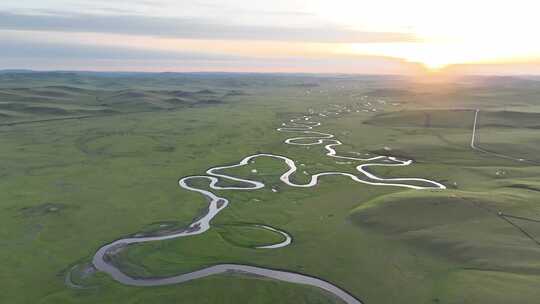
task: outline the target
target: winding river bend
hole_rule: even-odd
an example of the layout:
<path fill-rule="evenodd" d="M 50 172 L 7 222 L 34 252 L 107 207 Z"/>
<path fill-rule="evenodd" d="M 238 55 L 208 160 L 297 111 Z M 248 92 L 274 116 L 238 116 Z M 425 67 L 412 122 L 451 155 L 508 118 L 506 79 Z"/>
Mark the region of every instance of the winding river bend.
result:
<path fill-rule="evenodd" d="M 295 162 L 288 157 L 271 154 L 256 154 L 247 156 L 235 165 L 214 167 L 206 171 L 206 175 L 190 176 L 184 177 L 179 180 L 179 186 L 187 190 L 197 192 L 209 200 L 208 212 L 189 225 L 186 229 L 172 234 L 157 236 L 123 238 L 103 246 L 95 254 L 92 261 L 95 268 L 110 275 L 113 279 L 123 284 L 135 286 L 158 286 L 182 283 L 213 275 L 232 272 L 252 274 L 286 282 L 314 286 L 332 294 L 348 304 L 361 304 L 362 302 L 343 289 L 324 280 L 304 274 L 245 265 L 231 264 L 220 264 L 187 273 L 169 277 L 157 278 L 137 278 L 131 277 L 109 262 L 108 256 L 113 254 L 118 250 L 134 244 L 172 239 L 202 234 L 210 229 L 212 219 L 228 206 L 229 200 L 212 192 L 192 186 L 190 182 L 197 180 L 206 180 L 210 182 L 209 187 L 214 190 L 236 190 L 241 191 L 261 189 L 265 187 L 264 183 L 223 174 L 221 170 L 247 165 L 253 159 L 262 157 L 279 159 L 288 166 L 288 170 L 280 176 L 280 180 L 288 186 L 305 188 L 317 186 L 320 177 L 331 175 L 342 175 L 360 183 L 377 186 L 401 187 L 415 189 L 445 189 L 445 186 L 435 181 L 419 178 L 382 178 L 370 173 L 367 169 L 374 166 L 407 166 L 411 164 L 412 160 L 401 160 L 395 157 L 387 156 L 376 156 L 369 158 L 350 157 L 337 155 L 335 147 L 343 144 L 332 134 L 313 131 L 313 128 L 320 126 L 320 122 L 311 121 L 316 115 L 306 115 L 289 121 L 276 130 L 280 132 L 292 132 L 304 134 L 304 136 L 285 139 L 285 144 L 306 146 L 325 144 L 326 155 L 330 157 L 352 161 L 368 162 L 356 166 L 359 175 L 336 171 L 319 173 L 311 176 L 310 182 L 303 184 L 294 183 L 290 178 L 297 170 Z M 280 234 L 285 238 L 283 242 L 256 248 L 269 250 L 283 247 L 292 243 L 292 238 L 286 233 L 278 229 L 263 225 L 256 225 L 260 228 L 267 229 Z M 238 182 L 245 186 L 236 186 L 226 187 L 217 185 L 220 179 Z M 339 114 L 344 109 L 337 109 L 335 115 Z M 418 183 L 426 184 L 420 187 Z"/>

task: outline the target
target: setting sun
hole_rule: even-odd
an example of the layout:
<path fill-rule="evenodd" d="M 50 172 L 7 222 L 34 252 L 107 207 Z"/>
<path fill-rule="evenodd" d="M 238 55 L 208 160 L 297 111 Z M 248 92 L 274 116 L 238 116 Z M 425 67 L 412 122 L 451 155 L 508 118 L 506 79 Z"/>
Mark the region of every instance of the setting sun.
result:
<path fill-rule="evenodd" d="M 452 64 L 499 63 L 520 62 L 524 60 L 537 60 L 540 54 L 540 42 L 537 38 L 538 28 L 534 21 L 540 5 L 537 1 L 521 0 L 510 2 L 477 1 L 473 2 L 460 0 L 449 2 L 410 1 L 399 3 L 392 1 L 380 1 L 368 4 L 355 1 L 338 0 L 320 7 L 321 13 L 335 20 L 340 20 L 354 28 L 384 32 L 404 32 L 413 37 L 412 41 L 394 41 L 370 43 L 353 43 L 338 47 L 338 53 L 347 53 L 361 55 L 384 56 L 403 59 L 412 62 L 418 62 L 430 69 L 439 69 Z"/>

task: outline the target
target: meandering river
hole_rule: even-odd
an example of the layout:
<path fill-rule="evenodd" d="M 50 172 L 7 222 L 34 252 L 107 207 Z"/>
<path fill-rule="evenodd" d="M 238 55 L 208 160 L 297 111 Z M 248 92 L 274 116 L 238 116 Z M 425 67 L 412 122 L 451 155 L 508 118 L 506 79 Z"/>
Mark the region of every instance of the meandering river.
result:
<path fill-rule="evenodd" d="M 367 169 L 374 166 L 407 166 L 411 164 L 412 160 L 401 160 L 395 157 L 387 156 L 377 156 L 366 158 L 343 156 L 338 155 L 334 148 L 343 144 L 332 134 L 314 131 L 313 128 L 321 126 L 320 122 L 313 121 L 315 114 L 300 117 L 283 124 L 276 131 L 302 133 L 303 137 L 293 137 L 285 140 L 285 144 L 306 146 L 311 145 L 325 145 L 326 155 L 333 158 L 364 162 L 357 166 L 358 175 L 336 171 L 319 173 L 311 176 L 309 182 L 302 184 L 295 183 L 289 178 L 296 173 L 297 168 L 293 160 L 285 156 L 270 154 L 256 154 L 247 156 L 238 163 L 233 165 L 214 167 L 206 171 L 206 175 L 190 176 L 184 177 L 179 180 L 179 186 L 187 190 L 199 193 L 210 201 L 207 212 L 192 223 L 185 229 L 167 235 L 123 238 L 102 246 L 95 254 L 92 261 L 95 268 L 110 275 L 113 279 L 123 284 L 135 286 L 155 286 L 177 284 L 213 275 L 231 272 L 245 273 L 293 283 L 314 286 L 332 294 L 346 303 L 351 304 L 361 304 L 359 300 L 343 289 L 322 279 L 298 273 L 253 266 L 233 264 L 221 264 L 208 267 L 199 270 L 170 277 L 156 278 L 134 278 L 126 274 L 110 262 L 108 256 L 129 245 L 186 237 L 201 234 L 211 229 L 211 220 L 229 205 L 229 200 L 225 197 L 220 197 L 213 192 L 195 187 L 191 182 L 197 180 L 209 180 L 209 187 L 213 190 L 231 190 L 246 191 L 264 188 L 265 184 L 261 182 L 232 176 L 222 173 L 223 170 L 247 165 L 256 158 L 273 158 L 283 161 L 289 168 L 280 176 L 280 180 L 288 186 L 306 188 L 316 186 L 322 176 L 341 175 L 360 183 L 377 186 L 398 187 L 417 189 L 445 189 L 444 185 L 435 181 L 419 178 L 382 178 L 370 173 Z M 285 239 L 281 242 L 256 248 L 270 250 L 290 245 L 292 241 L 291 236 L 281 230 L 261 224 L 256 226 L 281 234 Z M 237 182 L 243 186 L 218 186 L 219 180 L 227 180 Z M 339 115 L 344 108 L 339 108 L 333 115 Z"/>

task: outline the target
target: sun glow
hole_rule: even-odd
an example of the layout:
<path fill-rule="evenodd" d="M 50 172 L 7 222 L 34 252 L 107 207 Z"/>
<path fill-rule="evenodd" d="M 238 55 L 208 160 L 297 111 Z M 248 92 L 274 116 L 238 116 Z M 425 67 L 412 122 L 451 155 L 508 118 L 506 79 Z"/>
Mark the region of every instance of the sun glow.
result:
<path fill-rule="evenodd" d="M 528 48 L 516 49 L 515 45 L 523 45 L 522 41 L 513 41 L 509 38 L 506 44 L 502 44 L 498 41 L 486 41 L 476 42 L 472 41 L 442 42 L 400 43 L 351 44 L 340 48 L 338 52 L 348 54 L 385 56 L 389 57 L 400 58 L 410 62 L 422 63 L 427 69 L 440 69 L 450 65 L 461 64 L 483 64 L 492 63 L 515 62 L 537 61 L 538 56 L 534 54 L 540 54 L 540 45 L 536 42 L 530 42 Z"/>
<path fill-rule="evenodd" d="M 408 61 L 421 63 L 429 69 L 439 69 L 449 65 L 458 64 L 513 62 L 538 58 L 540 54 L 540 41 L 536 38 L 540 32 L 536 21 L 537 13 L 540 9 L 540 2 L 530 0 L 502 1 L 470 1 L 466 0 L 444 1 L 423 1 L 419 0 L 399 1 L 383 0 L 369 4 L 353 0 L 336 0 L 329 4 L 321 4 L 320 11 L 328 18 L 345 22 L 355 28 L 375 31 L 406 32 L 416 36 L 418 41 L 382 43 L 361 43 L 338 47 L 340 53 L 394 57 Z"/>
<path fill-rule="evenodd" d="M 515 73 L 528 73 L 535 64 L 540 71 L 540 28 L 537 23 L 540 1 L 534 0 L 495 1 L 491 0 L 452 0 L 442 1 L 410 0 L 406 1 L 394 0 L 363 1 L 353 0 L 274 0 L 270 3 L 244 0 L 212 0 L 210 5 L 195 1 L 160 0 L 140 1 L 136 4 L 105 1 L 32 0 L 26 1 L 0 1 L 0 42 L 0 64 L 11 67 L 26 66 L 29 59 L 54 68 L 61 68 L 69 58 L 94 60 L 95 65 L 109 59 L 132 70 L 136 61 L 149 69 L 156 69 L 160 60 L 166 68 L 170 65 L 185 69 L 187 65 L 210 70 L 324 72 L 403 73 L 422 73 L 427 70 L 449 70 L 448 66 L 475 66 L 483 69 L 487 66 L 503 65 L 506 73 L 513 64 Z M 106 6 L 89 5 L 90 2 L 108 2 Z M 71 6 L 70 2 L 89 2 L 85 5 Z"/>

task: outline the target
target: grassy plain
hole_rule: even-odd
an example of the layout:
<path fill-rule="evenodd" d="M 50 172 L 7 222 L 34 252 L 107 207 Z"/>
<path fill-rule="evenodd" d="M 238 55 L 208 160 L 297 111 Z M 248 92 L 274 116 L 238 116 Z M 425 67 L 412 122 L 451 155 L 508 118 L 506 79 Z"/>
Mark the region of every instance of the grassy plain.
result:
<path fill-rule="evenodd" d="M 186 226 L 206 208 L 205 198 L 177 187 L 180 176 L 203 174 L 209 167 L 236 163 L 247 155 L 262 152 L 284 155 L 303 165 L 293 179 L 304 183 L 311 174 L 326 171 L 356 172 L 353 164 L 344 164 L 325 156 L 322 146 L 301 147 L 282 144 L 284 139 L 296 134 L 275 132 L 282 122 L 313 109 L 324 110 L 334 104 L 349 105 L 359 110 L 339 116 L 321 117 L 320 131 L 333 133 L 346 144 L 338 148 L 340 154 L 356 151 L 374 155 L 382 153 L 414 159 L 415 163 L 409 167 L 372 169 L 384 177 L 419 177 L 437 180 L 450 187 L 445 191 L 419 191 L 361 185 L 342 177 L 323 177 L 319 186 L 307 189 L 290 188 L 278 180 L 285 167 L 281 161 L 261 158 L 246 167 L 228 170 L 232 174 L 264 181 L 268 187 L 254 191 L 218 191 L 232 202 L 213 222 L 214 228 L 199 236 L 128 247 L 115 258 L 115 263 L 134 276 L 157 276 L 177 274 L 220 263 L 240 263 L 294 271 L 320 277 L 344 288 L 366 303 L 538 303 L 540 276 L 540 245 L 540 223 L 526 219 L 540 220 L 540 168 L 529 163 L 517 162 L 472 150 L 469 145 L 475 108 L 481 108 L 479 145 L 493 151 L 534 160 L 540 149 L 538 128 L 540 81 L 528 79 L 504 78 L 468 78 L 448 84 L 421 83 L 397 77 L 343 76 L 192 74 L 105 74 L 40 73 L 36 74 L 0 74 L 0 211 L 0 260 L 1 303 L 299 303 L 339 303 L 333 297 L 316 289 L 236 274 L 220 275 L 179 285 L 150 288 L 125 287 L 100 272 L 88 275 L 74 270 L 73 280 L 84 288 L 69 288 L 64 279 L 72 267 L 88 263 L 98 247 L 124 236 L 154 232 L 165 224 L 169 228 Z M 281 240 L 279 235 L 253 228 L 252 223 L 266 224 L 286 231 L 293 236 L 293 245 L 270 251 L 252 247 Z"/>

